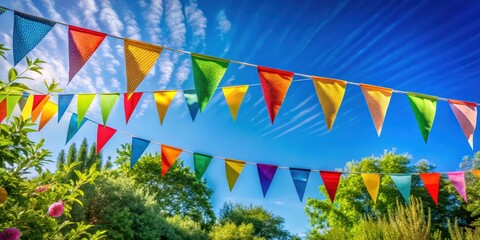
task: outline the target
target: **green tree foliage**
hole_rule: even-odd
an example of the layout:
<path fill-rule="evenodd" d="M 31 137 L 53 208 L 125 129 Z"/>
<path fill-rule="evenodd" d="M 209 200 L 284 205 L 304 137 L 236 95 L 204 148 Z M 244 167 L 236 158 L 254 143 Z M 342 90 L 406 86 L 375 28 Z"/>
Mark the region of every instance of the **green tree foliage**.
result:
<path fill-rule="evenodd" d="M 62 149 L 59 153 L 57 159 L 57 169 L 62 169 L 66 162 L 65 153 L 66 152 Z"/>
<path fill-rule="evenodd" d="M 83 172 L 85 169 L 87 161 L 88 147 L 88 143 L 86 138 L 85 137 L 82 141 L 82 142 L 78 151 L 78 153 L 76 161 L 77 161 L 81 164 L 78 165 L 79 169 L 77 169 Z"/>
<path fill-rule="evenodd" d="M 466 172 L 465 175 L 466 179 L 467 197 L 469 201 L 469 205 L 461 204 L 462 209 L 470 214 L 470 219 L 471 225 L 476 227 L 480 227 L 480 178 L 474 175 L 470 172 Z M 480 152 L 476 152 L 473 157 L 465 156 L 463 160 L 460 165 L 461 169 L 465 170 L 480 169 Z M 455 196 L 460 197 L 457 193 Z"/>
<path fill-rule="evenodd" d="M 254 229 L 254 235 L 257 237 L 267 239 L 289 239 L 292 237 L 288 231 L 283 228 L 284 220 L 282 217 L 274 215 L 273 213 L 269 212 L 260 206 L 244 206 L 239 204 L 225 203 L 220 211 L 219 216 L 219 223 L 223 225 L 228 223 L 232 223 L 237 226 L 241 226 L 243 224 L 252 224 Z"/>
<path fill-rule="evenodd" d="M 136 164 L 133 169 L 130 169 L 130 157 L 131 145 L 125 144 L 116 150 L 118 155 L 115 161 L 119 168 L 116 172 L 120 178 L 127 176 L 132 178 L 138 186 L 142 186 L 155 196 L 155 200 L 159 203 L 161 210 L 161 214 L 165 216 L 173 216 L 178 215 L 192 219 L 193 221 L 201 223 L 203 229 L 207 229 L 213 225 L 215 221 L 215 216 L 210 201 L 212 191 L 206 187 L 206 182 L 197 182 L 194 174 L 189 168 L 184 166 L 181 160 L 177 160 L 164 177 L 161 176 L 161 158 L 159 154 L 151 155 L 148 154 L 142 157 Z"/>
<path fill-rule="evenodd" d="M 308 199 L 306 208 L 306 212 L 312 227 L 311 234 L 324 233 L 332 230 L 336 232 L 340 228 L 350 231 L 355 227 L 364 216 L 368 216 L 373 220 L 383 216 L 387 216 L 389 211 L 393 211 L 396 206 L 396 202 L 405 203 L 400 193 L 389 176 L 382 175 L 380 189 L 376 205 L 371 199 L 364 184 L 362 177 L 358 174 L 351 174 L 343 177 L 340 181 L 335 199 L 335 204 L 332 204 L 328 198 L 323 200 L 313 199 Z M 446 232 L 447 226 L 445 219 L 453 219 L 457 218 L 462 226 L 466 225 L 469 221 L 469 214 L 464 211 L 461 206 L 464 205 L 448 179 L 442 178 L 440 185 L 439 204 L 437 207 L 424 187 L 419 175 L 412 175 L 412 182 L 411 195 L 422 198 L 424 209 L 430 209 L 432 218 L 432 225 L 434 229 L 439 229 Z M 370 157 L 364 158 L 360 161 L 349 162 L 342 171 L 347 172 L 371 172 L 394 173 L 423 172 L 430 172 L 434 170 L 434 166 L 424 160 L 418 162 L 414 165 L 410 165 L 410 156 L 397 154 L 393 151 L 389 152 L 385 152 L 381 157 Z M 328 196 L 325 187 L 321 185 L 320 190 L 325 196 Z"/>
<path fill-rule="evenodd" d="M 264 240 L 265 238 L 255 236 L 253 224 L 245 224 L 243 223 L 238 226 L 231 222 L 228 222 L 222 225 L 215 225 L 212 229 L 209 234 L 209 238 L 213 240 Z"/>

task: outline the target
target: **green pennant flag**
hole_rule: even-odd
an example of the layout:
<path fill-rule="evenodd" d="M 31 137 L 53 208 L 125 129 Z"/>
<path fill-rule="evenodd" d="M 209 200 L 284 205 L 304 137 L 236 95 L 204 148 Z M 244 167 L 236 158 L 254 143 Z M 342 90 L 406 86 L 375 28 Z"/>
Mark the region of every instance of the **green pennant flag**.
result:
<path fill-rule="evenodd" d="M 102 115 L 103 124 L 106 125 L 107 120 L 111 111 L 113 108 L 113 107 L 119 98 L 119 93 L 107 93 L 105 94 L 101 94 L 100 97 L 100 103 Z"/>
<path fill-rule="evenodd" d="M 196 178 L 197 182 L 200 182 L 202 177 L 209 165 L 212 159 L 212 156 L 210 156 L 198 153 L 194 153 L 194 165 Z"/>
<path fill-rule="evenodd" d="M 97 94 L 78 94 L 77 106 L 78 122 L 78 127 L 80 127 L 80 125 L 83 119 L 87 112 L 89 107 L 94 99 L 96 95 Z"/>
<path fill-rule="evenodd" d="M 414 93 L 407 93 L 408 98 L 411 106 L 413 110 L 421 132 L 424 139 L 425 143 L 427 143 L 428 136 L 433 124 L 435 118 L 436 110 L 436 105 L 438 97 L 420 94 Z"/>
<path fill-rule="evenodd" d="M 229 64 L 229 60 L 222 59 L 201 55 L 195 54 L 191 54 L 193 69 L 193 73 L 195 88 L 198 97 L 201 113 L 203 111 L 213 95 L 217 88 L 227 69 Z"/>
<path fill-rule="evenodd" d="M 21 94 L 15 95 L 17 94 L 11 94 L 13 95 L 8 95 L 6 98 L 6 103 L 7 113 L 6 117 L 7 121 L 9 120 L 12 113 L 15 107 L 19 100 L 22 96 Z"/>

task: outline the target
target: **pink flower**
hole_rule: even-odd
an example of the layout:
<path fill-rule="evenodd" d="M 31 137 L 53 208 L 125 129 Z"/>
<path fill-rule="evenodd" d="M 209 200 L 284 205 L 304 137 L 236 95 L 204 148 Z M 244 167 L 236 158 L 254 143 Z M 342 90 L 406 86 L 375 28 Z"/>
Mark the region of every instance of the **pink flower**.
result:
<path fill-rule="evenodd" d="M 49 215 L 55 218 L 60 217 L 64 212 L 64 205 L 63 201 L 59 200 L 59 201 L 55 203 L 50 206 L 48 211 Z"/>
<path fill-rule="evenodd" d="M 43 186 L 38 186 L 35 191 L 38 193 L 42 193 L 48 190 L 49 190 L 50 186 L 51 185 L 41 185 Z"/>
<path fill-rule="evenodd" d="M 4 229 L 1 233 L 0 231 L 0 240 L 18 240 L 20 237 L 20 231 L 16 228 L 6 228 L 8 229 Z"/>

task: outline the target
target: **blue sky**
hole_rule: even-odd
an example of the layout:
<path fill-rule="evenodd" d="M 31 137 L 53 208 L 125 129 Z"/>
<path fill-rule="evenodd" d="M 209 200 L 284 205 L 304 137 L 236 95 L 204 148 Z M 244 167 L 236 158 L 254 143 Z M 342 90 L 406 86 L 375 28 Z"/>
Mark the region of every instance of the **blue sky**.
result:
<path fill-rule="evenodd" d="M 284 1 L 209 1 L 149 0 L 129 1 L 112 0 L 71 2 L 48 0 L 0 1 L 0 5 L 55 20 L 116 35 L 171 47 L 307 74 L 341 79 L 461 100 L 478 102 L 480 95 L 477 76 L 480 71 L 480 22 L 478 18 L 479 4 L 474 2 L 452 1 Z M 439 102 L 435 121 L 427 144 L 424 143 L 406 96 L 394 93 L 386 117 L 381 137 L 377 137 L 367 106 L 359 88 L 349 84 L 332 132 L 326 129 L 324 117 L 311 81 L 293 82 L 275 122 L 271 126 L 259 85 L 250 87 L 234 124 L 221 91 L 217 91 L 206 109 L 192 122 L 181 94 L 173 101 L 162 126 L 160 126 L 152 95 L 145 93 L 128 125 L 125 124 L 121 99 L 112 112 L 108 125 L 139 137 L 202 153 L 248 161 L 303 168 L 332 170 L 343 167 L 347 161 L 358 160 L 366 156 L 382 154 L 385 149 L 396 148 L 398 153 L 408 153 L 413 156 L 412 163 L 425 158 L 434 163 L 439 171 L 456 171 L 462 156 L 474 154 L 447 102 Z M 94 55 L 68 86 L 67 28 L 58 24 L 29 56 L 47 60 L 45 78 L 60 81 L 66 93 L 122 92 L 126 91 L 123 45 L 121 40 L 107 37 Z M 305 201 L 299 203 L 289 171 L 278 170 L 266 198 L 263 198 L 255 166 L 246 166 L 233 191 L 229 192 L 222 161 L 214 160 L 204 176 L 214 191 L 212 202 L 216 210 L 226 201 L 259 204 L 286 219 L 286 227 L 294 233 L 304 234 L 308 225 L 304 212 Z M 137 90 L 146 91 L 165 89 L 193 89 L 190 56 L 165 50 L 150 73 Z M 52 150 L 54 157 L 63 148 L 68 124 L 68 115 L 58 124 L 52 120 L 41 133 L 32 135 L 32 139 L 46 138 L 46 147 Z M 231 64 L 220 85 L 258 84 L 259 79 L 255 68 Z M 7 12 L 1 16 L 0 41 L 11 47 L 13 13 Z M 104 155 L 114 155 L 117 146 L 132 139 L 128 136 L 117 133 L 103 150 Z M 79 142 L 86 136 L 92 143 L 96 136 L 96 125 L 87 122 L 71 142 Z M 321 180 L 317 174 L 311 173 L 305 197 L 322 198 L 318 191 Z M 101 122 L 98 97 L 86 117 Z M 180 156 L 188 165 L 193 166 L 191 154 L 184 153 Z M 1 62 L 1 71 L 5 73 L 11 65 Z M 159 146 L 151 144 L 147 151 L 159 151 Z M 69 110 L 75 111 L 75 99 Z M 39 82 L 36 90 L 44 90 Z M 480 150 L 475 143 L 474 150 Z"/>

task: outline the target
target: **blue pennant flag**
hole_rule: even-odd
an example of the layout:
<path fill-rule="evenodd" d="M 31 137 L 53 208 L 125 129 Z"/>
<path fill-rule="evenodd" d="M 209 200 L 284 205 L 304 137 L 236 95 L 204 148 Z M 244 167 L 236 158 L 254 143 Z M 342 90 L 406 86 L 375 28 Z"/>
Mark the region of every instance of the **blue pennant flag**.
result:
<path fill-rule="evenodd" d="M 134 166 L 150 143 L 150 141 L 134 137 L 132 139 L 131 159 L 131 169 Z"/>
<path fill-rule="evenodd" d="M 83 125 L 87 120 L 85 117 L 80 124 L 79 126 L 78 123 L 78 118 L 77 114 L 73 113 L 72 113 L 69 124 L 68 129 L 66 143 L 64 144 L 67 144 L 73 137 Z"/>
<path fill-rule="evenodd" d="M 310 173 L 310 169 L 290 168 L 290 171 L 295 187 L 300 200 L 301 201 L 303 201 L 303 197 L 306 189 L 306 187 Z"/>
<path fill-rule="evenodd" d="M 199 110 L 199 105 L 197 96 L 195 90 L 184 90 L 184 96 L 190 113 L 192 118 L 192 120 L 193 122 Z"/>
<path fill-rule="evenodd" d="M 410 174 L 406 174 L 404 175 L 390 175 L 391 178 L 398 189 L 405 200 L 408 205 L 409 203 L 409 199 L 411 188 L 411 176 Z"/>
<path fill-rule="evenodd" d="M 60 121 L 67 109 L 74 96 L 74 94 L 63 94 L 58 96 L 58 122 L 60 122 Z"/>
<path fill-rule="evenodd" d="M 13 39 L 13 45 L 14 65 L 17 65 L 29 52 L 35 48 L 38 44 L 48 33 L 53 27 L 55 23 L 47 20 L 17 12 L 15 12 L 14 20 Z"/>
<path fill-rule="evenodd" d="M 263 195 L 265 197 L 267 193 L 272 181 L 277 169 L 277 166 L 273 165 L 266 164 L 262 164 L 258 163 L 257 168 L 258 172 Z"/>

